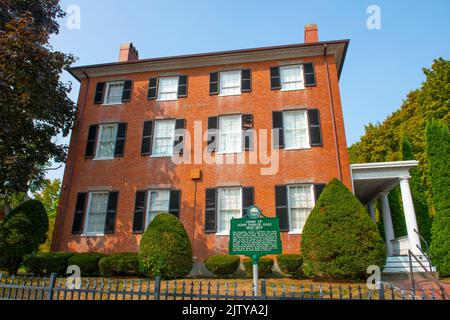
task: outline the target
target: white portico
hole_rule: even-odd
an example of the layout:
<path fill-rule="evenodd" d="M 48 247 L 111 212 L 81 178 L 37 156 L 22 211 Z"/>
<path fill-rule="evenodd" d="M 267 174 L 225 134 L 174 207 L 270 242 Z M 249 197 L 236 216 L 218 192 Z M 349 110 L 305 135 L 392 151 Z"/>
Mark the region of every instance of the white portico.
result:
<path fill-rule="evenodd" d="M 375 223 L 375 215 L 374 202 L 381 199 L 381 208 L 383 220 L 388 259 L 387 270 L 390 262 L 394 262 L 407 268 L 409 262 L 406 258 L 410 249 L 416 256 L 426 259 L 422 250 L 420 238 L 412 196 L 409 184 L 410 175 L 409 172 L 418 165 L 418 161 L 406 161 L 375 163 L 355 164 L 351 165 L 351 169 L 354 193 L 361 202 L 368 206 L 369 213 Z M 395 239 L 394 231 L 388 197 L 389 192 L 400 184 L 402 200 L 407 231 L 407 237 Z"/>

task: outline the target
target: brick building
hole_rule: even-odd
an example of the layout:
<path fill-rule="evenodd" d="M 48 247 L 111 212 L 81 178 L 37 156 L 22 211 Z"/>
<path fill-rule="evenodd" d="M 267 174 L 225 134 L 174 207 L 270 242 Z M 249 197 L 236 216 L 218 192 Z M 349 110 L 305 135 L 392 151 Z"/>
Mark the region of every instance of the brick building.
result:
<path fill-rule="evenodd" d="M 200 261 L 211 255 L 228 251 L 229 218 L 242 215 L 250 204 L 258 205 L 266 216 L 279 216 L 284 253 L 299 252 L 302 228 L 318 194 L 331 179 L 337 177 L 352 189 L 339 88 L 339 81 L 349 40 L 319 42 L 317 26 L 308 24 L 305 28 L 305 43 L 299 44 L 139 60 L 137 49 L 131 44 L 120 47 L 119 62 L 70 68 L 70 72 L 81 84 L 78 102 L 78 115 L 71 139 L 52 247 L 53 251 L 98 251 L 107 253 L 137 251 L 143 231 L 158 212 L 169 212 L 179 217 L 191 238 L 195 257 Z M 261 161 L 259 155 L 265 152 L 269 155 L 276 153 L 272 163 Z M 257 157 L 257 162 L 236 162 L 238 156 L 246 158 Z M 269 139 L 267 145 L 259 141 L 267 130 Z M 218 163 L 217 158 L 232 159 L 231 163 Z M 185 162 L 176 164 L 174 156 L 182 156 Z M 263 172 L 272 165 L 274 169 Z"/>

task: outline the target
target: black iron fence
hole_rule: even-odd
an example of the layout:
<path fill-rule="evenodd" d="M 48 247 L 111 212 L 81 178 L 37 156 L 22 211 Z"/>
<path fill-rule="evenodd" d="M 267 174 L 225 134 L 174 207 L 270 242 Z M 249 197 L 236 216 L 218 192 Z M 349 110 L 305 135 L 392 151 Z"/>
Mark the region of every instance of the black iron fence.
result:
<path fill-rule="evenodd" d="M 292 284 L 280 283 L 274 280 L 260 280 L 256 295 L 252 286 L 245 282 L 238 280 L 234 281 L 218 280 L 210 281 L 200 280 L 162 281 L 159 277 L 153 280 L 147 279 L 102 279 L 82 278 L 78 284 L 71 278 L 58 278 L 55 273 L 48 277 L 4 275 L 0 274 L 0 300 L 314 300 L 318 299 L 347 300 L 428 300 L 446 299 L 444 291 L 417 287 L 413 289 L 398 288 L 393 285 L 381 285 L 379 289 L 369 290 L 367 286 L 359 285 Z"/>

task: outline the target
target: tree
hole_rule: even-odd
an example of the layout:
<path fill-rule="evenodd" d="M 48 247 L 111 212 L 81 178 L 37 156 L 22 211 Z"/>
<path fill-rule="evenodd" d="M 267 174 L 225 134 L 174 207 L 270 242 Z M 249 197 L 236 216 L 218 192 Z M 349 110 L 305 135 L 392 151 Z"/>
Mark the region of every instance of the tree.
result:
<path fill-rule="evenodd" d="M 34 198 L 39 201 L 43 203 L 47 213 L 49 221 L 49 228 L 46 241 L 40 248 L 40 252 L 49 252 L 53 235 L 54 227 L 60 195 L 61 183 L 61 179 L 56 179 L 52 181 L 48 179 L 44 183 L 44 187 L 42 191 L 33 193 Z"/>
<path fill-rule="evenodd" d="M 428 165 L 431 187 L 431 192 L 435 210 L 435 216 L 432 228 L 432 239 L 430 248 L 431 256 L 433 262 L 442 276 L 446 276 L 450 275 L 450 174 L 450 135 L 448 127 L 442 123 L 433 120 L 427 123 L 426 133 Z"/>
<path fill-rule="evenodd" d="M 42 182 L 45 175 L 45 169 L 50 161 L 63 162 L 66 157 L 67 147 L 59 144 L 53 138 L 58 135 L 67 136 L 73 125 L 76 112 L 75 104 L 67 97 L 72 85 L 60 82 L 60 73 L 75 61 L 74 57 L 52 49 L 48 44 L 50 36 L 59 33 L 57 19 L 65 16 L 57 0 L 10 0 L 0 2 L 0 129 L 0 193 L 9 195 L 28 191 L 33 185 Z"/>
<path fill-rule="evenodd" d="M 376 226 L 372 221 L 364 207 L 352 193 L 337 179 L 333 179 L 325 188 L 308 218 L 304 228 L 301 243 L 301 249 L 303 257 L 303 268 L 306 275 L 316 279 L 334 280 L 347 279 L 358 279 L 365 278 L 367 269 L 370 265 L 384 266 L 386 255 L 385 246 Z"/>
<path fill-rule="evenodd" d="M 48 218 L 43 204 L 36 200 L 31 200 L 22 204 L 13 210 L 4 220 L 0 222 L 0 268 L 4 268 L 10 273 L 15 273 L 20 265 L 24 256 L 36 252 L 41 244 L 45 241 L 48 230 Z"/>

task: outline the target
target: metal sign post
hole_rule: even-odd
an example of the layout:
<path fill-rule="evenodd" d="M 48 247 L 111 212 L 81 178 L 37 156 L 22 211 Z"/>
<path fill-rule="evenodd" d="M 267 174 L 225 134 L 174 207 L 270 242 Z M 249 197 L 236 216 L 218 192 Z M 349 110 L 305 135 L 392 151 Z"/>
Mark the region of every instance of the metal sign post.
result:
<path fill-rule="evenodd" d="M 258 293 L 258 280 L 259 272 L 258 267 L 260 258 L 266 255 L 282 254 L 282 247 L 279 223 L 279 218 L 265 217 L 257 206 L 253 206 L 248 209 L 245 217 L 240 219 L 232 219 L 230 223 L 231 227 L 230 233 L 229 252 L 232 255 L 242 255 L 247 256 L 252 259 L 253 271 L 253 292 L 256 297 Z"/>

